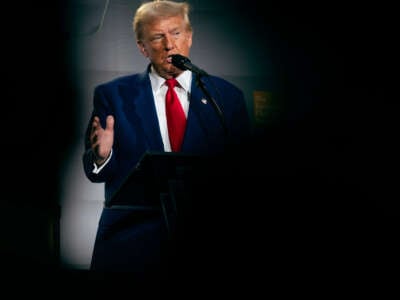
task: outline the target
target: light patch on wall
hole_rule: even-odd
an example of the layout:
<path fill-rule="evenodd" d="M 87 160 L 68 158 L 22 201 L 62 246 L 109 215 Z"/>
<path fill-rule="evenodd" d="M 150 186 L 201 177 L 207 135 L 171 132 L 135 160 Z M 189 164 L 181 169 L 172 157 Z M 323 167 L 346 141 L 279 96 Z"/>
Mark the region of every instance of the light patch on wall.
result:
<path fill-rule="evenodd" d="M 272 93 L 264 90 L 254 90 L 253 93 L 254 118 L 255 126 L 260 127 L 261 127 L 265 126 L 268 120 L 269 112 L 271 110 L 272 100 Z"/>

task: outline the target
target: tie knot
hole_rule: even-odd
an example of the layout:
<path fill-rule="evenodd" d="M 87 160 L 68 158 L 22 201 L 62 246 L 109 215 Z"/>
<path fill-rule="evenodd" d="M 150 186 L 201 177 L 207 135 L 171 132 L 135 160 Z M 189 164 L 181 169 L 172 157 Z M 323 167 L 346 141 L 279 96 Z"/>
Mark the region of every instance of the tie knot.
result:
<path fill-rule="evenodd" d="M 178 85 L 178 83 L 176 79 L 175 78 L 171 78 L 166 80 L 166 85 L 167 83 L 168 88 L 173 88 Z"/>

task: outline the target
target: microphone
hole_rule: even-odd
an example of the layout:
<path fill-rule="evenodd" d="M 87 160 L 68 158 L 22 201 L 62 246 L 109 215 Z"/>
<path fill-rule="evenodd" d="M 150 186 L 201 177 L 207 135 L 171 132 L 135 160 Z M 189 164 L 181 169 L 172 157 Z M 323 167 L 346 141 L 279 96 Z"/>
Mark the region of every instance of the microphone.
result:
<path fill-rule="evenodd" d="M 198 67 L 191 63 L 190 59 L 182 55 L 178 54 L 172 54 L 174 55 L 170 55 L 172 64 L 176 67 L 182 70 L 189 70 L 197 74 L 197 75 L 202 76 L 200 75 L 208 76 L 207 72 L 206 72 Z"/>

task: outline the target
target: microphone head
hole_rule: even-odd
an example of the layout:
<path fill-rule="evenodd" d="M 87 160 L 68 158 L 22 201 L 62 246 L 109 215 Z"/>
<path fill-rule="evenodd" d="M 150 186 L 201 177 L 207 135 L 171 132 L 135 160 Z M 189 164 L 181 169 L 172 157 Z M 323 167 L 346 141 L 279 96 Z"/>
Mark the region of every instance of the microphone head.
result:
<path fill-rule="evenodd" d="M 182 55 L 178 54 L 172 54 L 174 55 L 170 55 L 172 64 L 176 67 L 182 70 L 186 70 L 188 69 L 185 64 L 192 62 L 188 59 L 188 58 Z"/>

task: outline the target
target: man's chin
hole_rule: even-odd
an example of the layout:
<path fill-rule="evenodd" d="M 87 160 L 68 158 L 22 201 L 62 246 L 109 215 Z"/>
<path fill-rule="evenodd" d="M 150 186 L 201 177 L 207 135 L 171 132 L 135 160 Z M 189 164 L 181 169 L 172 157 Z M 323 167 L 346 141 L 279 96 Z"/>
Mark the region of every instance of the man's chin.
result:
<path fill-rule="evenodd" d="M 173 66 L 174 65 L 169 64 L 169 65 L 161 69 L 159 73 L 162 77 L 175 77 L 182 73 L 182 70 Z"/>

